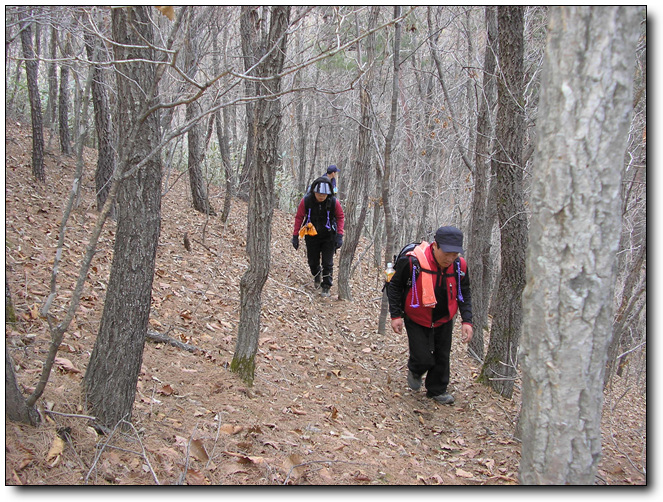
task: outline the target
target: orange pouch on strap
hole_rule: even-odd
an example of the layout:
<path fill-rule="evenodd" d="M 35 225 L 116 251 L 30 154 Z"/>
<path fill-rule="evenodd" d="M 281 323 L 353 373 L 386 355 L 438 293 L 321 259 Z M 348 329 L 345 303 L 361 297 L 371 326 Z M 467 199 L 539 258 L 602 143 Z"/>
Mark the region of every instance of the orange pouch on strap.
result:
<path fill-rule="evenodd" d="M 429 271 L 431 270 L 429 262 L 425 254 L 424 250 L 428 245 L 427 241 L 423 241 L 417 246 L 416 246 L 412 252 L 407 254 L 413 254 L 417 259 L 422 269 L 422 273 L 419 274 L 421 278 L 422 292 L 421 300 L 424 307 L 434 307 L 437 302 L 435 296 L 433 277 L 432 273 L 426 273 L 423 271 Z"/>

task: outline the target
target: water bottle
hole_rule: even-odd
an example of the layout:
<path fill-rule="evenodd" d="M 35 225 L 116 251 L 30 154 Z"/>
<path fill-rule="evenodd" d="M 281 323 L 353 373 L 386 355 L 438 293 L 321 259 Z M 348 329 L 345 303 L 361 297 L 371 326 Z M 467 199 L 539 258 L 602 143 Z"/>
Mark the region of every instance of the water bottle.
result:
<path fill-rule="evenodd" d="M 395 273 L 395 271 L 393 267 L 393 263 L 389 262 L 388 262 L 385 270 L 386 282 L 390 282 L 391 279 Z"/>

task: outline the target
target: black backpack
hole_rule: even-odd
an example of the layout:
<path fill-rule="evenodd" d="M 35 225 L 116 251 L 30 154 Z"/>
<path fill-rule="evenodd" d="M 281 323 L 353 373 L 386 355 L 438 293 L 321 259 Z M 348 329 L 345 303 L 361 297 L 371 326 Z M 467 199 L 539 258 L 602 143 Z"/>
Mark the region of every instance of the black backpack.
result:
<path fill-rule="evenodd" d="M 304 198 L 305 208 L 307 215 L 307 219 L 304 224 L 308 223 L 310 220 L 309 212 L 315 199 L 314 191 L 317 186 L 323 183 L 329 184 L 330 194 L 325 201 L 325 209 L 327 213 L 328 229 L 335 235 L 337 231 L 336 212 L 336 198 L 333 194 L 333 187 L 330 179 L 326 176 L 322 176 L 313 181 L 313 182 L 310 186 Z"/>

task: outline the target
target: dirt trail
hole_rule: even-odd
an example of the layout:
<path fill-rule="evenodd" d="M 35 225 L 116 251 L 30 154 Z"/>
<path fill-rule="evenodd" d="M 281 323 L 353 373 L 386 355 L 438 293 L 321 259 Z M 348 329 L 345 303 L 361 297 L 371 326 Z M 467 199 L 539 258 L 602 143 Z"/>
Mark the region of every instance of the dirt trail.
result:
<path fill-rule="evenodd" d="M 289 243 L 293 215 L 274 213 L 271 272 L 263 294 L 262 325 L 254 386 L 249 388 L 229 370 L 239 316 L 239 280 L 247 266 L 244 250 L 246 205 L 237 200 L 225 229 L 215 217 L 208 220 L 192 210 L 185 181 L 182 177 L 163 199 L 163 219 L 154 284 L 151 329 L 202 349 L 194 354 L 163 343 L 147 342 L 133 416 L 134 433 L 99 435 L 89 425 L 80 384 L 97 334 L 112 256 L 113 222 L 107 224 L 89 275 L 79 310 L 59 352 L 60 360 L 39 406 L 58 414 L 41 413 L 45 421 L 37 429 L 6 422 L 6 484 L 253 484 L 405 485 L 410 484 L 516 484 L 520 445 L 512 436 L 519 409 L 519 394 L 507 401 L 474 381 L 480 368 L 456 339 L 453 346 L 451 388 L 457 402 L 443 407 L 426 398 L 425 391 L 411 392 L 406 385 L 407 342 L 392 332 L 377 335 L 381 272 L 362 262 L 353 281 L 354 302 L 338 301 L 335 285 L 330 298 L 320 298 L 307 271 L 304 245 L 296 253 Z M 38 186 L 30 177 L 29 136 L 25 129 L 8 124 L 6 147 L 6 271 L 20 322 L 6 329 L 6 343 L 13 357 L 22 388 L 33 389 L 48 347 L 48 327 L 36 313 L 47 296 L 61 213 L 75 162 L 49 153 L 46 158 L 47 187 Z M 601 479 L 608 484 L 644 484 L 641 468 L 646 406 L 643 394 L 627 407 L 618 407 L 606 422 Z M 69 222 L 53 315 L 62 318 L 90 230 L 95 219 L 93 181 L 89 173 L 83 184 L 83 200 Z M 212 205 L 222 205 L 222 193 L 212 188 Z M 190 252 L 182 245 L 185 231 L 193 244 Z M 65 439 L 59 452 L 58 430 Z M 86 165 L 95 165 L 92 151 Z"/>

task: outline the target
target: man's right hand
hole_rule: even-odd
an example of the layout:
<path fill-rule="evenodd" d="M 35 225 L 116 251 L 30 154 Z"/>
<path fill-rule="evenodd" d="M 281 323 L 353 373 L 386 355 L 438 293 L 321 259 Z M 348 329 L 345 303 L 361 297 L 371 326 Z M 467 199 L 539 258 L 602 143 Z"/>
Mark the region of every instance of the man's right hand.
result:
<path fill-rule="evenodd" d="M 298 250 L 299 244 L 299 239 L 298 235 L 293 235 L 292 240 L 292 244 L 295 250 Z"/>
<path fill-rule="evenodd" d="M 393 318 L 395 319 L 391 319 L 391 324 L 392 328 L 395 333 L 400 334 L 402 333 L 403 325 L 404 323 L 403 318 Z"/>

